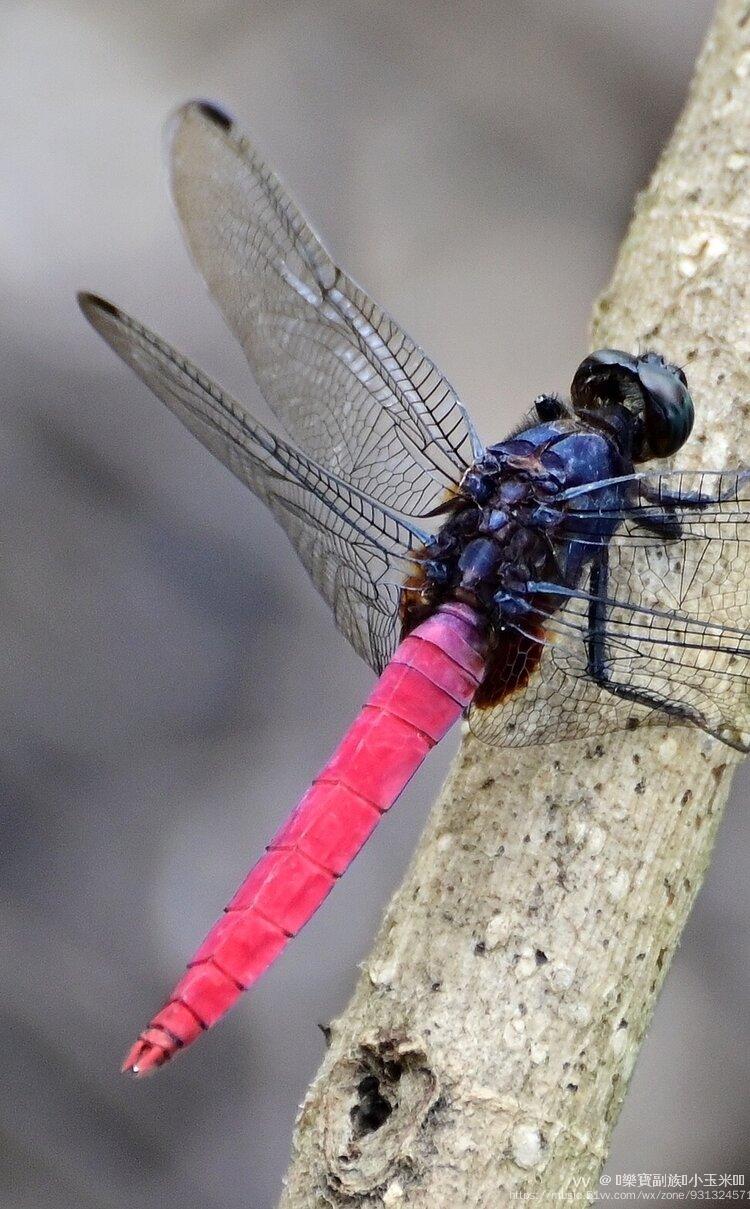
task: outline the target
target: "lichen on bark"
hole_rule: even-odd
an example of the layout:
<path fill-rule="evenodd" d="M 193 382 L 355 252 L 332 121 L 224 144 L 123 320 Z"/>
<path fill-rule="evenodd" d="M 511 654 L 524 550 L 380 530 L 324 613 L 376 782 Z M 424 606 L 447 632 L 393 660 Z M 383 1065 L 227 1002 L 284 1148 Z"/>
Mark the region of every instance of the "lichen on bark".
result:
<path fill-rule="evenodd" d="M 543 1204 L 591 1200 L 634 1063 L 666 972 L 705 872 L 738 755 L 696 730 L 648 728 L 591 741 L 520 750 L 490 751 L 467 734 L 401 887 L 391 903 L 350 1005 L 332 1028 L 330 1048 L 301 1110 L 281 1209 L 365 1206 L 405 1209 L 496 1209 L 522 1194 Z M 750 8 L 745 0 L 723 0 L 704 48 L 686 107 L 649 185 L 639 199 L 610 284 L 595 308 L 592 346 L 656 347 L 686 367 L 698 407 L 695 434 L 680 456 L 680 467 L 746 467 L 750 458 L 749 308 L 750 252 Z"/>

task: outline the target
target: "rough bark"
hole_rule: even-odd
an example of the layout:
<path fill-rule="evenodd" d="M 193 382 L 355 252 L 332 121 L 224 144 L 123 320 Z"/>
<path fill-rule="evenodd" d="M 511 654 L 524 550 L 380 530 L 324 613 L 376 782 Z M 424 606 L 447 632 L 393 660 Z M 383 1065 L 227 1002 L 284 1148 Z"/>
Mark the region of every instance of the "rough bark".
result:
<path fill-rule="evenodd" d="M 581 1204 L 592 1198 L 612 1130 L 658 993 L 706 869 L 737 756 L 696 730 L 647 728 L 592 741 L 521 750 L 489 751 L 467 735 L 406 877 L 390 906 L 352 1001 L 332 1029 L 331 1046 L 301 1110 L 282 1208 L 365 1206 L 495 1209 L 524 1196 L 550 1206 L 565 1196 Z M 696 431 L 679 465 L 715 468 L 747 464 L 750 451 L 748 355 L 750 252 L 750 8 L 745 0 L 726 0 L 720 6 L 697 70 L 689 101 L 650 185 L 640 197 L 609 288 L 595 308 L 593 346 L 656 347 L 687 367 L 697 408 Z"/>

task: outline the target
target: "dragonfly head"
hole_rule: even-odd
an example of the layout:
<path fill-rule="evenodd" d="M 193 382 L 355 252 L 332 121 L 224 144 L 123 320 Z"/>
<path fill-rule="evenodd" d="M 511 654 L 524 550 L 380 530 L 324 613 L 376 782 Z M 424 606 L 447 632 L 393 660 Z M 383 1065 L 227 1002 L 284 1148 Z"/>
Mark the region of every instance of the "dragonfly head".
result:
<path fill-rule="evenodd" d="M 683 369 L 667 362 L 659 353 L 647 352 L 638 357 L 617 349 L 604 349 L 593 353 L 582 362 L 574 376 L 571 388 L 571 402 L 576 411 L 600 416 L 627 436 L 633 461 L 638 462 L 670 456 L 684 444 L 691 432 L 694 418 L 694 408 Z"/>

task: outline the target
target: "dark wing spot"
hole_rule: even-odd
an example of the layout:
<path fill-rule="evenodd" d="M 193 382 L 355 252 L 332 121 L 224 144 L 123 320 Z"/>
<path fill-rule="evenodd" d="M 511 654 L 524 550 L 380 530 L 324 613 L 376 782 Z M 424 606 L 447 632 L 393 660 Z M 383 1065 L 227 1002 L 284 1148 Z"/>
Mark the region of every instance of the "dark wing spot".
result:
<path fill-rule="evenodd" d="M 202 100 L 194 102 L 197 109 L 210 121 L 225 131 L 231 130 L 234 124 L 233 120 L 226 112 L 213 102 Z"/>

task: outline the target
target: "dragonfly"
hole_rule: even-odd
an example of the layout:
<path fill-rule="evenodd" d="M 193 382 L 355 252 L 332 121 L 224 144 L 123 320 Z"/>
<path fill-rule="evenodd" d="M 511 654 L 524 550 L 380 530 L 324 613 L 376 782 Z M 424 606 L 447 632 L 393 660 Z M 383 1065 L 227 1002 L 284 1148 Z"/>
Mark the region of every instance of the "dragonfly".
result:
<path fill-rule="evenodd" d="M 750 516 L 750 471 L 681 471 L 650 466 L 677 453 L 690 436 L 695 410 L 684 371 L 658 353 L 602 349 L 587 356 L 575 372 L 568 397 L 542 393 L 515 432 L 498 443 L 484 446 L 456 390 L 396 322 L 336 265 L 274 173 L 228 115 L 212 103 L 192 101 L 171 119 L 170 146 L 171 189 L 190 252 L 231 329 L 240 341 L 262 393 L 287 435 L 268 429 L 178 351 L 116 306 L 92 294 L 78 295 L 83 312 L 98 333 L 202 443 L 263 501 L 285 531 L 343 634 L 378 675 L 374 689 L 342 741 L 213 926 L 160 1011 L 149 1021 L 125 1059 L 123 1069 L 139 1076 L 158 1068 L 217 1022 L 276 959 L 317 909 L 432 749 L 462 716 L 478 739 L 495 747 L 575 740 L 647 724 L 692 725 L 741 752 L 750 751 L 750 587 L 743 558 Z"/>

